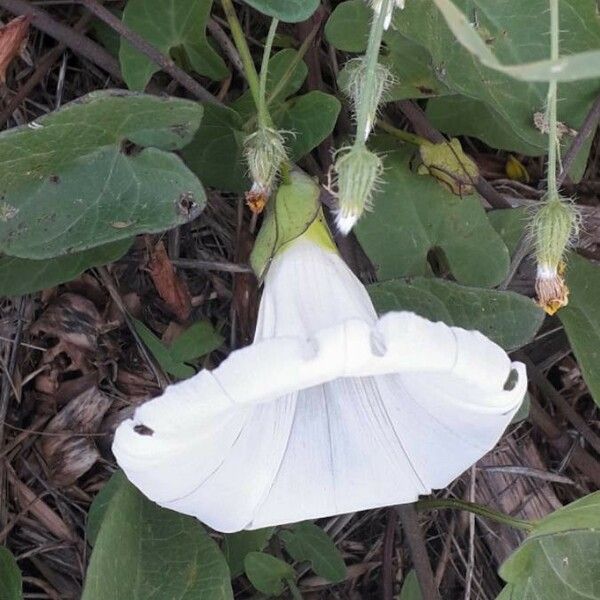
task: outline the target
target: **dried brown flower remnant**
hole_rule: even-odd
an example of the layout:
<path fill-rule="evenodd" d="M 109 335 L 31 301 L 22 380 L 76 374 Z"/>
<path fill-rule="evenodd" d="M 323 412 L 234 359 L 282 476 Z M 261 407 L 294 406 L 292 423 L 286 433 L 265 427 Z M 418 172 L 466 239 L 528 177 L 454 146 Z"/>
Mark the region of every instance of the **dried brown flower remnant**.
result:
<path fill-rule="evenodd" d="M 253 185 L 250 191 L 246 192 L 245 197 L 246 203 L 251 212 L 258 215 L 263 211 L 269 199 L 270 194 L 269 191 L 261 187 L 262 186 Z"/>
<path fill-rule="evenodd" d="M 27 40 L 29 25 L 31 18 L 30 16 L 21 16 L 12 20 L 6 25 L 0 28 L 0 81 L 5 84 L 6 78 L 6 72 L 12 60 L 22 52 Z"/>

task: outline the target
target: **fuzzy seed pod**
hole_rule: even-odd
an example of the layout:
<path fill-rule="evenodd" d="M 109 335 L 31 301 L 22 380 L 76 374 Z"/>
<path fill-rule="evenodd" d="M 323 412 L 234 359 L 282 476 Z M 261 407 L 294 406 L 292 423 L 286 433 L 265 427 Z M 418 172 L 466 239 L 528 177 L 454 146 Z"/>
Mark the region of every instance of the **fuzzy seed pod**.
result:
<path fill-rule="evenodd" d="M 365 210 L 371 210 L 373 194 L 377 191 L 378 185 L 383 169 L 382 158 L 362 145 L 356 145 L 352 147 L 340 150 L 334 166 L 336 177 L 338 208 L 336 214 L 336 225 L 339 231 L 345 235 L 349 233 Z"/>
<path fill-rule="evenodd" d="M 260 214 L 268 201 L 282 163 L 288 160 L 284 139 L 282 132 L 263 126 L 244 140 L 244 151 L 250 177 L 253 183 L 250 191 L 246 193 L 246 201 L 253 213 Z"/>
<path fill-rule="evenodd" d="M 565 254 L 578 234 L 580 219 L 579 213 L 574 203 L 556 196 L 544 201 L 540 209 L 534 214 L 530 226 L 530 233 L 534 246 L 537 264 L 536 289 L 539 304 L 550 316 L 567 304 L 569 291 L 563 277 L 565 268 Z"/>

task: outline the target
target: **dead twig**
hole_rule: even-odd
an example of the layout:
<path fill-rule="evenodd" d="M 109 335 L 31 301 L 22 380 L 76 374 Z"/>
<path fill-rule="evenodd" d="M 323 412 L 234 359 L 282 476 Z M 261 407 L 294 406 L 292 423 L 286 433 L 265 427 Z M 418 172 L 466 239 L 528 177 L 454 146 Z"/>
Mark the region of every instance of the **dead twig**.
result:
<path fill-rule="evenodd" d="M 417 513 L 413 504 L 406 504 L 404 505 L 399 505 L 396 509 L 399 515 L 419 584 L 423 598 L 429 600 L 440 600 L 437 588 L 436 588 L 432 570 L 422 532 L 418 524 Z"/>
<path fill-rule="evenodd" d="M 574 161 L 582 147 L 587 140 L 594 132 L 600 120 L 600 96 L 599 94 L 586 116 L 581 127 L 572 142 L 562 161 L 562 168 L 557 179 L 558 188 L 563 184 Z"/>

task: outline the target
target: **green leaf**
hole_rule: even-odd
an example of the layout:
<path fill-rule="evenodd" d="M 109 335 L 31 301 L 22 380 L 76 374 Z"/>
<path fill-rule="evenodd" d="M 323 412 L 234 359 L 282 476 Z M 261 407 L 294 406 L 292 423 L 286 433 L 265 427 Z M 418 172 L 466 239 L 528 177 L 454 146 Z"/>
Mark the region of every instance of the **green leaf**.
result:
<path fill-rule="evenodd" d="M 333 584 L 343 581 L 346 576 L 346 566 L 340 553 L 331 539 L 321 528 L 311 522 L 304 522 L 292 526 L 292 531 L 284 531 L 279 534 L 284 543 L 286 550 L 294 560 L 298 562 L 309 561 L 315 573 Z"/>
<path fill-rule="evenodd" d="M 511 292 L 464 287 L 452 282 L 439 279 L 425 278 L 415 278 L 408 281 L 394 280 L 370 285 L 368 289 L 378 312 L 383 313 L 394 310 L 407 310 L 434 321 L 442 321 L 447 324 L 480 331 L 508 351 L 515 350 L 530 342 L 534 337 L 544 320 L 544 312 L 530 299 L 517 293 Z"/>
<path fill-rule="evenodd" d="M 246 176 L 246 167 L 244 161 L 242 148 L 245 135 L 243 131 L 243 119 L 232 109 L 206 103 L 204 107 L 204 116 L 201 124 L 192 142 L 183 149 L 182 154 L 186 163 L 195 174 L 207 185 L 226 191 L 240 193 L 250 188 L 250 184 Z"/>
<path fill-rule="evenodd" d="M 394 83 L 386 93 L 385 100 L 389 102 L 409 98 L 422 98 L 448 93 L 446 86 L 438 77 L 431 64 L 431 56 L 427 49 L 403 36 L 391 27 L 384 34 L 384 44 L 381 62 L 387 66 L 394 77 Z M 349 0 L 338 5 L 328 20 L 325 29 L 326 38 L 335 47 L 341 50 L 351 52 L 364 52 L 366 48 L 372 11 L 363 0 Z M 343 90 L 346 86 L 347 70 L 343 68 L 338 79 L 338 84 Z"/>
<path fill-rule="evenodd" d="M 492 286 L 499 284 L 506 276 L 509 265 L 508 250 L 489 222 L 479 199 L 474 195 L 461 198 L 454 195 L 430 177 L 415 174 L 410 169 L 411 150 L 405 148 L 388 154 L 385 163 L 384 181 L 375 199 L 373 212 L 367 214 L 357 225 L 357 235 L 367 253 L 377 266 L 380 280 L 413 275 L 425 275 L 431 272 L 427 259 L 430 250 L 441 249 L 452 273 L 459 282 L 467 285 Z"/>
<path fill-rule="evenodd" d="M 279 595 L 284 591 L 286 582 L 295 580 L 295 573 L 292 567 L 283 561 L 268 554 L 260 552 L 250 552 L 245 558 L 244 563 L 246 575 L 252 584 L 258 591 L 271 596 L 275 596 Z"/>
<path fill-rule="evenodd" d="M 526 208 L 517 208 L 513 209 L 505 209 L 495 210 L 488 213 L 488 217 L 493 227 L 501 237 L 509 250 L 511 256 L 513 256 L 517 249 L 520 241 L 524 234 L 529 221 L 529 210 Z"/>
<path fill-rule="evenodd" d="M 284 100 L 299 91 L 308 74 L 308 69 L 305 63 L 301 60 L 297 63 L 298 53 L 295 49 L 285 49 L 278 52 L 271 57 L 269 62 L 266 92 L 270 110 L 275 112 Z M 256 107 L 250 91 L 248 90 L 237 99 L 231 106 L 240 116 L 244 121 L 253 118 L 256 114 Z"/>
<path fill-rule="evenodd" d="M 490 49 L 488 40 L 484 39 L 466 16 L 455 5 L 451 0 L 433 0 L 444 16 L 449 27 L 459 42 L 485 65 L 517 79 L 528 81 L 572 81 L 583 79 L 600 77 L 600 50 L 590 50 L 571 55 L 563 56 L 556 60 L 547 59 L 518 64 L 508 65 L 502 64 Z"/>
<path fill-rule="evenodd" d="M 226 65 L 209 43 L 206 37 L 206 26 L 214 0 L 129 0 L 123 14 L 123 22 L 164 54 L 173 56 L 180 59 L 198 73 L 216 80 L 224 79 L 228 73 Z M 146 56 L 131 46 L 126 40 L 122 40 L 119 55 L 123 77 L 129 88 L 140 91 L 144 90 L 151 78 L 160 68 Z"/>
<path fill-rule="evenodd" d="M 3 600 L 20 600 L 23 598 L 22 593 L 22 578 L 20 570 L 15 559 L 10 551 L 5 546 L 0 546 L 0 597 Z"/>
<path fill-rule="evenodd" d="M 600 597 L 598 573 L 600 569 L 600 493 L 596 492 L 580 499 L 558 510 L 536 523 L 532 532 L 525 541 L 500 568 L 500 575 L 508 584 L 500 597 L 512 600 L 580 600 Z"/>
<path fill-rule="evenodd" d="M 319 4 L 319 0 L 244 0 L 252 7 L 269 16 L 274 17 L 286 22 L 299 22 L 308 19 L 315 11 Z"/>
<path fill-rule="evenodd" d="M 260 552 L 265 548 L 274 532 L 274 528 L 270 527 L 248 531 L 242 531 L 224 536 L 223 551 L 229 566 L 232 579 L 235 578 L 244 572 L 244 561 L 247 555 L 251 552 Z"/>
<path fill-rule="evenodd" d="M 42 117 L 33 125 L 16 128 L 0 134 L 0 251 L 21 258 L 41 259 L 76 253 L 101 245 L 128 238 L 138 233 L 159 231 L 185 223 L 196 217 L 205 205 L 205 194 L 201 184 L 177 156 L 169 152 L 187 144 L 198 127 L 202 116 L 202 107 L 191 101 L 142 95 L 113 90 L 89 94 L 55 112 Z M 131 142 L 140 148 L 128 149 L 126 142 Z"/>
<path fill-rule="evenodd" d="M 600 313 L 598 306 L 600 295 L 600 267 L 573 253 L 569 258 L 567 266 L 566 282 L 570 290 L 569 304 L 557 313 L 564 327 L 585 380 L 596 403 L 600 406 L 600 328 Z"/>
<path fill-rule="evenodd" d="M 168 348 L 173 359 L 177 361 L 188 362 L 205 355 L 220 347 L 224 341 L 224 337 L 216 333 L 213 327 L 209 322 L 203 321 L 198 321 L 189 327 L 175 339 Z"/>
<path fill-rule="evenodd" d="M 126 483 L 126 477 L 122 471 L 116 471 L 104 485 L 94 499 L 88 512 L 86 526 L 86 533 L 87 541 L 91 546 L 95 545 L 97 537 L 111 501 L 113 497 Z"/>
<path fill-rule="evenodd" d="M 364 0 L 348 0 L 337 5 L 330 16 L 327 22 L 324 30 L 327 41 L 340 51 L 360 53 L 365 52 L 367 47 L 372 11 Z"/>
<path fill-rule="evenodd" d="M 547 138 L 539 132 L 529 123 L 522 128 L 516 129 L 507 121 L 505 117 L 495 110 L 491 104 L 462 95 L 454 95 L 431 99 L 427 105 L 426 113 L 433 126 L 450 135 L 467 135 L 481 140 L 491 147 L 510 151 L 531 156 L 543 155 L 547 150 Z"/>
<path fill-rule="evenodd" d="M 300 236 L 319 217 L 320 211 L 319 196 L 320 192 L 319 187 L 312 178 L 300 171 L 294 171 L 289 174 L 288 180 L 280 185 L 275 199 L 270 202 L 267 209 L 267 213 L 256 240 L 250 259 L 251 266 L 259 278 L 263 276 L 272 258 L 281 247 Z"/>
<path fill-rule="evenodd" d="M 417 578 L 415 570 L 411 570 L 405 578 L 402 587 L 399 598 L 398 600 L 422 600 L 423 597 L 420 588 Z"/>
<path fill-rule="evenodd" d="M 303 157 L 327 138 L 334 128 L 341 108 L 341 104 L 338 99 L 331 95 L 318 91 L 314 91 L 292 99 L 285 103 L 281 110 L 274 113 L 273 117 L 280 129 L 292 133 L 286 136 L 290 159 L 296 161 Z"/>
<path fill-rule="evenodd" d="M 228 567 L 224 557 L 216 544 L 197 520 L 159 507 L 147 499 L 123 477 L 119 477 L 118 489 L 114 490 L 97 535 L 87 574 L 82 600 L 130 600 L 135 599 L 204 600 L 229 600 L 233 598 Z"/>
<path fill-rule="evenodd" d="M 518 131 L 512 129 L 512 125 L 489 105 L 477 100 L 458 95 L 430 99 L 427 105 L 426 114 L 435 127 L 450 135 L 467 135 L 478 138 L 492 147 L 532 156 L 544 155 L 547 151 L 547 138 L 538 132 L 531 131 L 527 128 Z M 569 176 L 573 182 L 578 183 L 583 178 L 594 136 L 592 133 L 581 147 L 569 171 Z M 574 140 L 571 136 L 566 135 L 561 138 L 561 149 L 564 154 Z"/>
<path fill-rule="evenodd" d="M 518 145 L 525 151 L 528 145 L 539 148 L 534 155 L 544 154 L 548 139 L 534 127 L 533 113 L 544 110 L 548 84 L 518 81 L 507 75 L 485 66 L 461 44 L 457 42 L 445 19 L 432 2 L 407 2 L 404 11 L 397 11 L 394 24 L 398 32 L 426 48 L 432 58 L 432 68 L 438 77 L 451 91 L 472 100 L 483 102 L 490 109 L 484 125 L 476 124 L 484 112 L 482 108 L 473 113 L 467 100 L 458 122 L 451 113 L 445 120 L 455 124 L 451 134 L 473 134 L 474 129 L 488 130 L 494 117 L 497 122 L 494 135 L 499 136 L 501 128 L 505 128 L 503 145 L 495 146 L 519 151 Z M 498 2 L 494 0 L 457 0 L 456 5 L 469 16 L 470 27 L 502 63 L 523 63 L 543 60 L 550 56 L 549 16 L 547 0 L 529 0 L 525 2 Z M 600 48 L 600 19 L 596 13 L 594 3 L 577 0 L 561 0 L 561 48 L 565 55 Z M 576 129 L 580 126 L 597 94 L 598 81 L 588 80 L 560 85 L 559 120 Z M 441 114 L 447 99 L 434 101 L 441 104 L 437 114 Z"/>
<path fill-rule="evenodd" d="M 217 334 L 209 323 L 203 322 L 198 322 L 192 325 L 184 332 L 169 346 L 165 345 L 157 336 L 140 321 L 132 319 L 136 330 L 140 337 L 163 369 L 173 376 L 179 379 L 185 379 L 194 375 L 197 371 L 186 363 L 211 352 L 221 346 L 223 342 L 223 337 Z"/>
<path fill-rule="evenodd" d="M 30 293 L 49 288 L 74 279 L 84 271 L 95 266 L 101 266 L 115 261 L 122 257 L 128 250 L 132 243 L 132 239 L 124 239 L 75 254 L 72 254 L 45 260 L 32 260 L 6 256 L 0 258 L 0 296 L 17 296 Z"/>

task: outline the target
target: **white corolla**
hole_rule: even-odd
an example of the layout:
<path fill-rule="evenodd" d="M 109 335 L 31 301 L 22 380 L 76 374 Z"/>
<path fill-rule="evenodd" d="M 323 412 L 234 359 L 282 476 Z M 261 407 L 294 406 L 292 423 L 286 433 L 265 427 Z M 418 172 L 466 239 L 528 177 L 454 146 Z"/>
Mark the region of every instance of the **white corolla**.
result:
<path fill-rule="evenodd" d="M 126 475 L 145 495 L 164 507 L 190 515 L 223 532 L 258 528 L 414 501 L 421 495 L 446 486 L 494 446 L 523 400 L 527 380 L 523 364 L 512 362 L 502 349 L 480 333 L 434 323 L 408 312 L 391 312 L 378 319 L 367 292 L 334 250 L 316 241 L 310 231 L 287 246 L 274 259 L 266 278 L 254 344 L 232 353 L 217 369 L 202 371 L 190 379 L 169 387 L 162 396 L 143 405 L 117 429 L 113 450 Z"/>

